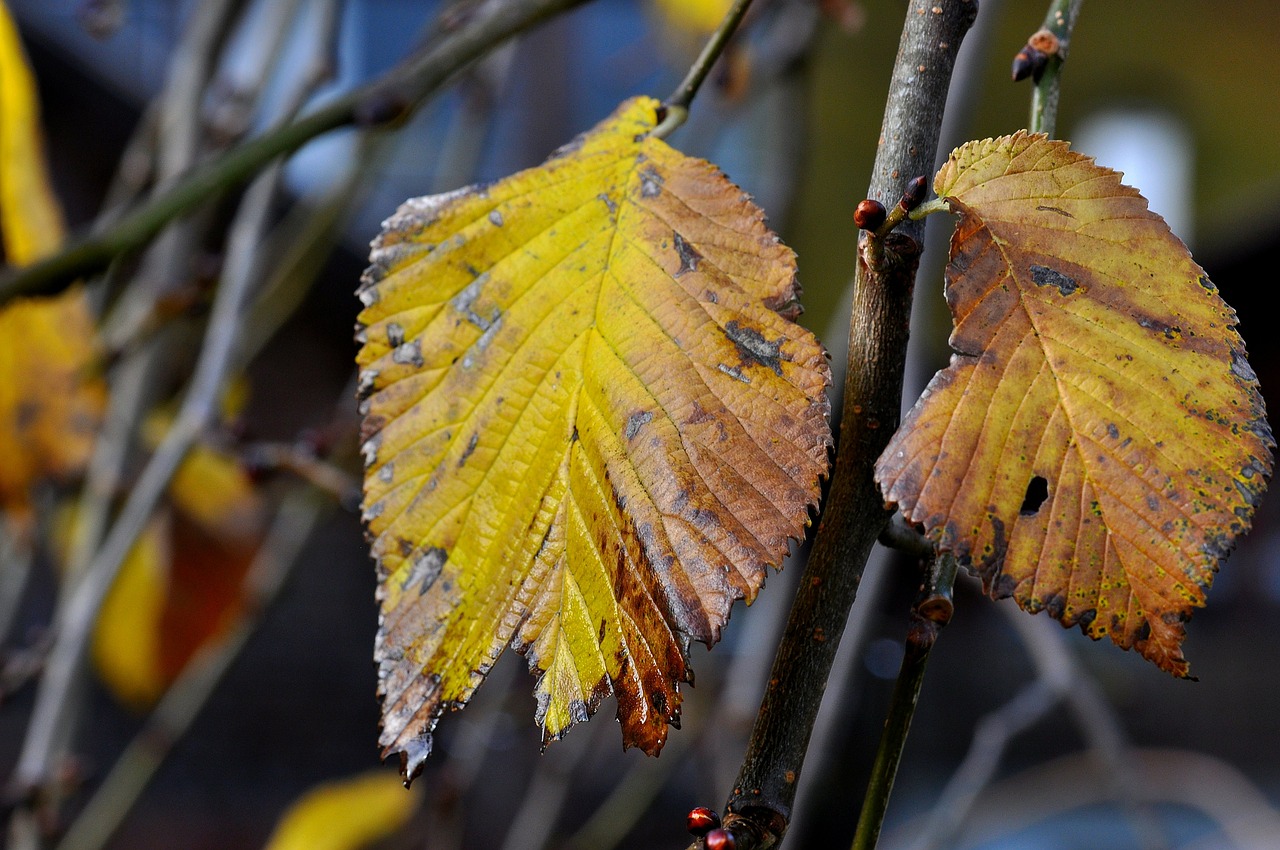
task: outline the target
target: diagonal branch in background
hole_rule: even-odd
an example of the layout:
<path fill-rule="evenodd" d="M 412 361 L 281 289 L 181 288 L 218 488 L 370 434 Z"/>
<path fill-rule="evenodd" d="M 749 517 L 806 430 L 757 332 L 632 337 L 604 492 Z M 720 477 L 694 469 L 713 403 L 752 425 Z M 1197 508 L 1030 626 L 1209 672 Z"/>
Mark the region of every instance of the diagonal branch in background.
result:
<path fill-rule="evenodd" d="M 472 12 L 460 26 L 374 81 L 343 96 L 285 126 L 251 140 L 202 165 L 102 232 L 82 237 L 48 259 L 0 277 L 0 305 L 17 296 L 58 292 L 78 277 L 104 268 L 115 256 L 143 245 L 170 221 L 187 212 L 217 192 L 247 180 L 277 157 L 293 152 L 313 138 L 340 127 L 390 125 L 402 120 L 460 69 L 511 36 L 587 0 L 490 0 Z"/>
<path fill-rule="evenodd" d="M 874 463 L 898 424 L 912 289 L 925 224 L 908 221 L 885 240 L 884 263 L 873 270 L 860 252 L 851 315 L 848 368 L 834 475 L 813 547 L 779 650 L 736 786 L 728 800 L 725 826 L 736 839 L 738 850 L 775 846 L 786 832 L 808 743 L 838 644 L 868 556 L 890 515 L 873 480 Z M 868 197 L 895 200 L 912 177 L 932 173 L 940 126 L 956 54 L 978 11 L 974 0 L 915 0 L 909 5 L 891 85 Z"/>
<path fill-rule="evenodd" d="M 309 488 L 300 488 L 281 505 L 271 531 L 243 582 L 248 605 L 231 628 L 196 654 L 153 711 L 142 730 L 134 737 L 57 846 L 58 850 L 98 850 L 111 839 L 174 746 L 184 736 L 224 676 L 241 653 L 296 564 L 303 549 L 331 502 Z"/>

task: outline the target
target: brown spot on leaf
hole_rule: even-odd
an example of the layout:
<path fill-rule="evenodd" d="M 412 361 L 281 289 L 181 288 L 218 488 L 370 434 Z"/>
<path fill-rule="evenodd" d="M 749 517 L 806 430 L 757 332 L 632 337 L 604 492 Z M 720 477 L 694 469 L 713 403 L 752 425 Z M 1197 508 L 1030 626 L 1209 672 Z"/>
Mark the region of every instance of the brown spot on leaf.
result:
<path fill-rule="evenodd" d="M 679 277 L 687 273 L 696 272 L 703 257 L 698 251 L 683 238 L 679 232 L 673 232 L 674 245 L 681 262 L 680 268 L 675 273 L 674 277 Z"/>
<path fill-rule="evenodd" d="M 1078 283 L 1073 278 L 1054 269 L 1036 264 L 1031 264 L 1030 269 L 1033 282 L 1039 286 L 1055 286 L 1064 297 L 1075 293 L 1078 288 Z"/>
<path fill-rule="evenodd" d="M 769 368 L 778 376 L 783 375 L 780 363 L 780 351 L 783 340 L 779 339 L 771 341 L 765 339 L 763 335 L 757 330 L 733 320 L 727 323 L 724 328 L 725 335 L 733 342 L 744 362 L 750 362 Z"/>

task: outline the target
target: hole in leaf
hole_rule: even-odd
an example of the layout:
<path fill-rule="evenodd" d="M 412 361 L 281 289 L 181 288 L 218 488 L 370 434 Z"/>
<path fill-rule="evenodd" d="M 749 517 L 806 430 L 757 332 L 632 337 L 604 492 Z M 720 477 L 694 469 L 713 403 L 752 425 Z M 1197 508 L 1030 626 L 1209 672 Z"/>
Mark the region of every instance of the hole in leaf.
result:
<path fill-rule="evenodd" d="M 1048 497 L 1048 482 L 1043 476 L 1035 476 L 1029 482 L 1020 511 L 1021 516 L 1034 516 Z"/>

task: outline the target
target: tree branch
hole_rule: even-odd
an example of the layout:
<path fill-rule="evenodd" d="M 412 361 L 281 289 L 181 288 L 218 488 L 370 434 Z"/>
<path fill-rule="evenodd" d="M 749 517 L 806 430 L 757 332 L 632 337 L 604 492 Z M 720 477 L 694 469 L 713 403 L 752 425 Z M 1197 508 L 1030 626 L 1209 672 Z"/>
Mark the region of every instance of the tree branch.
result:
<path fill-rule="evenodd" d="M 652 132 L 655 137 L 664 139 L 686 121 L 689 108 L 700 87 L 733 36 L 751 4 L 752 0 L 735 0 L 716 29 L 712 33 L 684 79 L 662 104 L 667 110 L 666 116 Z"/>
<path fill-rule="evenodd" d="M 231 628 L 201 649 L 190 661 L 148 718 L 146 724 L 128 745 L 57 846 L 58 850 L 98 850 L 113 836 L 172 749 L 186 733 L 230 667 L 248 643 L 268 608 L 278 595 L 306 543 L 330 503 L 316 493 L 302 491 L 286 500 L 244 580 L 245 607 Z"/>
<path fill-rule="evenodd" d="M 807 746 L 834 656 L 868 556 L 890 515 L 873 480 L 874 463 L 898 424 L 912 290 L 925 223 L 907 220 L 885 239 L 884 264 L 873 270 L 860 250 L 852 307 L 849 352 L 839 444 L 831 487 L 812 550 L 779 650 L 736 786 L 728 800 L 725 827 L 734 835 L 739 850 L 773 847 L 786 832 Z M 960 43 L 978 13 L 974 0 L 913 0 L 909 6 L 891 85 L 868 197 L 897 200 L 910 178 L 931 173 L 951 74 Z"/>
<path fill-rule="evenodd" d="M 1031 63 L 1035 65 L 1042 63 L 1035 72 L 1034 86 L 1028 130 L 1054 136 L 1060 91 L 1062 67 L 1066 60 L 1070 40 L 1083 0 L 1052 0 L 1040 31 L 1033 35 L 1019 56 L 1019 60 L 1030 50 L 1032 55 L 1039 54 Z M 1015 80 L 1023 78 L 1018 73 L 1018 60 L 1015 60 Z"/>
<path fill-rule="evenodd" d="M 950 621 L 953 611 L 952 592 L 958 566 L 953 554 L 945 553 L 931 559 L 913 610 L 903 659 L 891 699 L 889 711 L 879 744 L 852 846 L 853 850 L 875 850 L 899 764 L 917 704 L 930 652 L 940 632 Z"/>
<path fill-rule="evenodd" d="M 388 125 L 401 121 L 461 68 L 505 39 L 586 0 L 493 0 L 482 5 L 456 30 L 371 83 L 345 95 L 283 127 L 246 142 L 194 170 L 101 233 L 85 235 L 46 260 L 0 276 L 0 305 L 18 296 L 55 293 L 66 287 L 72 280 L 105 267 L 115 255 L 140 247 L 167 224 L 219 191 L 243 182 L 278 157 L 292 152 L 319 135 L 347 125 Z"/>

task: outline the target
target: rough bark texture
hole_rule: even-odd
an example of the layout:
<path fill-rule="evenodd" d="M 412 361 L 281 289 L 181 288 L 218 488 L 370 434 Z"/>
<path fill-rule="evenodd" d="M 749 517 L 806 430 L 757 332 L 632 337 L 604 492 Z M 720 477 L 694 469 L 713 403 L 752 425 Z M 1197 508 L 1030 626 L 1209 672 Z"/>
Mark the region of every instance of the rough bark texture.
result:
<path fill-rule="evenodd" d="M 733 832 L 739 850 L 776 846 L 786 831 L 807 746 L 841 634 L 871 548 L 890 517 L 872 477 L 874 463 L 898 425 L 912 289 L 923 238 L 924 223 L 907 221 L 885 240 L 882 263 L 870 269 L 863 240 L 854 289 L 849 354 L 837 458 L 829 496 L 737 782 L 729 798 L 725 826 Z M 868 196 L 893 205 L 912 178 L 932 172 L 949 83 L 961 40 L 976 18 L 977 0 L 914 0 L 910 4 L 889 91 L 881 137 Z"/>

